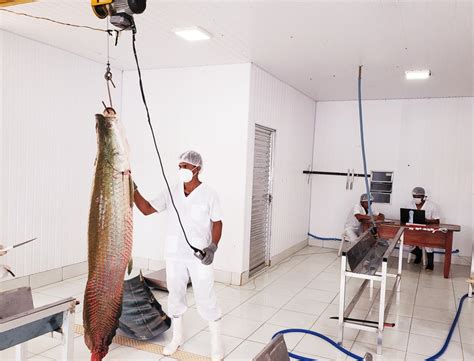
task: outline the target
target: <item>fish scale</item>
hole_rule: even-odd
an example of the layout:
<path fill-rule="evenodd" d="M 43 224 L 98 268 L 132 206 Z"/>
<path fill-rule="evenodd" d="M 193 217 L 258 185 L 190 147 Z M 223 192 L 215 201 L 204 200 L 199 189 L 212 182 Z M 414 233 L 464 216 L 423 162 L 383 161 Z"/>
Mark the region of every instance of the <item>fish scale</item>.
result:
<path fill-rule="evenodd" d="M 98 147 L 95 168 L 95 172 L 89 217 L 88 242 L 88 260 L 89 270 L 84 299 L 84 310 L 83 314 L 85 342 L 91 353 L 91 361 L 99 361 L 106 355 L 116 331 L 121 313 L 124 274 L 131 256 L 132 246 L 133 217 L 132 213 L 133 201 L 133 184 L 130 173 L 129 156 L 128 146 L 123 129 L 119 121 L 118 117 L 110 115 L 96 115 L 97 143 Z"/>

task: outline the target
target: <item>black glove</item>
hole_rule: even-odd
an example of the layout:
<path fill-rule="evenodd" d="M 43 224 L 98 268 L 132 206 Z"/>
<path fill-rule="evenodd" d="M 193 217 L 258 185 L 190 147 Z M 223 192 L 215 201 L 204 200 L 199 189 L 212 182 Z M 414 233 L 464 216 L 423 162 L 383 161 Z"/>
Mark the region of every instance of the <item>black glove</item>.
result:
<path fill-rule="evenodd" d="M 202 264 L 207 265 L 208 265 L 212 264 L 214 257 L 214 255 L 218 247 L 217 246 L 215 243 L 211 243 L 208 247 L 204 248 L 203 251 L 205 254 L 204 258 L 202 260 Z"/>

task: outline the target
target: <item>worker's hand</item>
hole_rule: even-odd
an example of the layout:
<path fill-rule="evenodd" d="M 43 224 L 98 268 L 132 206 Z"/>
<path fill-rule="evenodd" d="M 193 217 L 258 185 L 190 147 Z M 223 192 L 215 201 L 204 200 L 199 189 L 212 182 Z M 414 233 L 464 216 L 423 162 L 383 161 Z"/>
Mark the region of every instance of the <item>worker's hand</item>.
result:
<path fill-rule="evenodd" d="M 214 257 L 214 255 L 217 249 L 217 245 L 215 243 L 211 243 L 208 247 L 204 248 L 203 251 L 205 254 L 204 258 L 202 260 L 202 264 L 207 265 L 208 265 L 212 264 Z"/>
<path fill-rule="evenodd" d="M 4 249 L 3 245 L 0 245 L 0 256 L 2 256 L 6 254 L 7 254 L 7 252 L 2 250 Z"/>

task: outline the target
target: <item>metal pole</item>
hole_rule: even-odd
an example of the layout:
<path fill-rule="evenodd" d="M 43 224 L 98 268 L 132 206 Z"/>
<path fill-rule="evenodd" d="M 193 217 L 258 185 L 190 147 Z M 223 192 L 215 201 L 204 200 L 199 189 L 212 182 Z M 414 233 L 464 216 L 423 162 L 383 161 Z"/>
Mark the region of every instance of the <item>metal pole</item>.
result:
<path fill-rule="evenodd" d="M 381 355 L 382 353 L 383 333 L 385 317 L 385 302 L 386 290 L 387 268 L 387 263 L 389 262 L 384 260 L 382 263 L 382 274 L 380 294 L 379 307 L 379 319 L 377 335 L 377 354 Z"/>
<path fill-rule="evenodd" d="M 403 257 L 404 239 L 404 233 L 402 233 L 402 234 L 400 237 L 399 249 L 398 262 L 398 269 L 397 273 L 400 278 L 397 289 L 397 293 L 400 292 L 401 277 L 402 269 Z"/>
<path fill-rule="evenodd" d="M 339 333 L 338 342 L 341 346 L 343 344 L 344 328 L 344 320 L 345 298 L 345 282 L 346 274 L 345 276 L 347 258 L 344 253 L 341 257 L 341 267 L 340 272 L 341 274 L 340 279 L 339 312 L 339 318 L 338 322 L 339 328 Z"/>
<path fill-rule="evenodd" d="M 75 312 L 73 308 L 72 310 L 68 310 L 63 312 L 63 323 L 62 327 L 63 331 L 62 348 L 62 360 L 65 361 L 72 360 L 74 352 L 74 332 L 75 316 Z"/>
<path fill-rule="evenodd" d="M 27 344 L 26 342 L 15 346 L 15 360 L 18 361 L 25 361 L 27 358 Z"/>

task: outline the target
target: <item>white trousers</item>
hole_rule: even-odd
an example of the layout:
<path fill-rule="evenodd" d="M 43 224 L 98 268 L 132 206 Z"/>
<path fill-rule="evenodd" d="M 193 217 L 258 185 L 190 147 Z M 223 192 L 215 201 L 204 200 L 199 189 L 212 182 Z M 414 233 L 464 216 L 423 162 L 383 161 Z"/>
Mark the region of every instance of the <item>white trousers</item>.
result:
<path fill-rule="evenodd" d="M 356 241 L 359 236 L 359 234 L 352 228 L 345 228 L 343 235 L 344 238 L 350 242 L 352 242 Z"/>
<path fill-rule="evenodd" d="M 188 307 L 186 298 L 187 284 L 190 276 L 195 300 L 198 312 L 203 319 L 207 321 L 215 321 L 221 318 L 222 314 L 220 308 L 217 303 L 217 299 L 214 290 L 214 278 L 213 267 L 203 265 L 198 259 L 194 260 L 182 260 L 168 259 L 166 263 L 167 285 L 169 293 L 168 300 L 168 315 L 178 317 L 184 314 Z"/>

